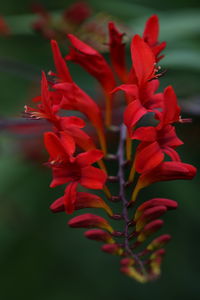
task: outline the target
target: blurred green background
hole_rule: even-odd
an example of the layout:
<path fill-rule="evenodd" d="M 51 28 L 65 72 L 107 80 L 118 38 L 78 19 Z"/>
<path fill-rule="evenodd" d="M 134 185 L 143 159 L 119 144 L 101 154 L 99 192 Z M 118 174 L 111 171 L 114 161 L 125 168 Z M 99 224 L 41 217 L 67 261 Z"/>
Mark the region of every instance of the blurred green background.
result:
<path fill-rule="evenodd" d="M 51 178 L 50 171 L 42 166 L 43 159 L 28 159 L 23 152 L 23 143 L 32 138 L 30 135 L 2 130 L 0 138 L 0 267 L 1 280 L 0 295 L 2 300 L 21 299 L 36 300 L 79 300 L 84 299 L 89 300 L 112 299 L 118 300 L 151 299 L 166 300 L 187 299 L 196 300 L 200 298 L 200 264 L 199 260 L 200 246 L 200 208 L 199 175 L 191 182 L 178 181 L 171 183 L 156 184 L 141 194 L 146 200 L 152 197 L 167 197 L 179 201 L 179 210 L 169 213 L 165 220 L 164 232 L 172 234 L 173 238 L 167 249 L 167 253 L 163 265 L 163 274 L 159 280 L 142 286 L 119 272 L 118 258 L 101 253 L 99 244 L 85 239 L 82 230 L 69 229 L 66 224 L 68 217 L 64 214 L 53 215 L 48 208 L 50 203 L 60 195 L 61 189 L 50 190 L 48 186 Z M 141 33 L 146 19 L 156 12 L 160 18 L 161 28 L 160 41 L 167 40 L 166 56 L 161 63 L 162 68 L 167 69 L 167 73 L 161 81 L 163 87 L 169 84 L 173 85 L 180 99 L 185 116 L 193 118 L 193 123 L 178 126 L 178 131 L 185 144 L 180 150 L 183 161 L 199 166 L 200 157 L 200 2 L 183 0 L 153 1 L 142 0 L 138 1 L 124 0 L 91 0 L 90 3 L 95 12 L 107 12 L 123 22 L 129 27 L 131 32 Z M 38 95 L 39 90 L 40 70 L 52 70 L 53 64 L 49 42 L 39 35 L 34 33 L 29 25 L 36 17 L 32 15 L 30 7 L 33 1 L 23 0 L 0 1 L 0 14 L 5 17 L 12 30 L 12 34 L 6 37 L 0 36 L 0 89 L 1 93 L 0 110 L 1 119 L 20 118 L 24 105 L 31 102 L 31 97 Z M 39 2 L 52 12 L 62 11 L 74 1 L 43 0 Z M 78 67 L 71 70 L 84 88 L 91 90 L 91 80 Z M 30 157 L 34 154 L 30 145 Z"/>

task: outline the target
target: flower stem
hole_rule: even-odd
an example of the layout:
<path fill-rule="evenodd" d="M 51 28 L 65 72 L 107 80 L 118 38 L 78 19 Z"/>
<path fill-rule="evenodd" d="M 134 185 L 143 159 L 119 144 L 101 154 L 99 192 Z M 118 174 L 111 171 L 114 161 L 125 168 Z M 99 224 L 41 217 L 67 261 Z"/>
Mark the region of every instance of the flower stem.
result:
<path fill-rule="evenodd" d="M 146 272 L 143 263 L 138 256 L 133 253 L 129 244 L 129 228 L 130 220 L 128 214 L 128 206 L 129 202 L 126 198 L 125 191 L 125 181 L 124 176 L 125 178 L 124 169 L 124 162 L 125 164 L 124 155 L 125 157 L 124 151 L 126 136 L 126 129 L 124 124 L 123 123 L 120 129 L 120 139 L 117 154 L 119 165 L 118 173 L 120 189 L 119 187 L 119 196 L 121 199 L 123 207 L 122 214 L 125 223 L 124 238 L 124 249 L 127 254 L 128 255 L 132 258 L 133 258 L 136 263 L 139 267 L 141 271 L 142 275 L 146 276 Z"/>

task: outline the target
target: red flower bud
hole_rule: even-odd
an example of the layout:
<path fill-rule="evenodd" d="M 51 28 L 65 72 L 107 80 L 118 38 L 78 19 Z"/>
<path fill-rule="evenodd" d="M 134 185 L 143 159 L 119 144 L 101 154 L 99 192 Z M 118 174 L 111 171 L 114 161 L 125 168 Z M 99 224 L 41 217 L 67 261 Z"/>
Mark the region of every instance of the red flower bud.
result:
<path fill-rule="evenodd" d="M 145 210 L 152 207 L 159 206 L 164 206 L 168 209 L 176 209 L 178 205 L 176 201 L 168 199 L 162 198 L 154 198 L 145 202 L 137 208 L 134 219 L 134 221 L 137 221 L 139 217 L 140 217 L 144 210 Z"/>
<path fill-rule="evenodd" d="M 75 228 L 83 227 L 84 228 L 95 228 L 95 227 L 99 228 L 104 229 L 111 233 L 113 232 L 113 229 L 107 221 L 103 218 L 93 214 L 88 213 L 72 218 L 68 223 L 69 226 Z"/>
<path fill-rule="evenodd" d="M 164 246 L 165 244 L 171 240 L 171 236 L 167 234 L 163 234 L 165 235 L 162 235 L 156 238 L 147 246 L 147 250 L 153 251 Z"/>
<path fill-rule="evenodd" d="M 136 225 L 136 231 L 139 232 L 140 232 L 146 223 L 159 217 L 166 212 L 167 208 L 164 206 L 159 205 L 161 206 L 157 206 L 145 209 L 139 219 L 137 220 Z"/>
<path fill-rule="evenodd" d="M 117 244 L 104 244 L 101 248 L 101 250 L 110 254 L 122 255 L 123 251 L 123 249 Z"/>
<path fill-rule="evenodd" d="M 151 222 L 146 225 L 139 235 L 137 239 L 138 242 L 142 242 L 150 235 L 159 230 L 162 226 L 164 222 L 161 220 L 155 220 Z"/>
<path fill-rule="evenodd" d="M 100 229 L 93 229 L 89 230 L 84 233 L 85 237 L 87 237 L 89 239 L 97 241 L 105 242 L 111 244 L 115 243 L 115 242 L 111 235 L 107 232 Z"/>

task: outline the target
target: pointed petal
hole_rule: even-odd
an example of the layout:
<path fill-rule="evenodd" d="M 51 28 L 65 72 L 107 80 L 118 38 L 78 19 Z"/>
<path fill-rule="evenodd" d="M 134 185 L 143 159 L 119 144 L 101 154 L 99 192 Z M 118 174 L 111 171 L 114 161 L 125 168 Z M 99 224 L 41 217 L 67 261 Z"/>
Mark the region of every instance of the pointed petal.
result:
<path fill-rule="evenodd" d="M 159 30 L 159 20 L 157 15 L 152 15 L 147 21 L 145 25 L 145 28 L 143 34 L 143 38 L 146 43 L 150 45 L 148 46 L 153 46 L 158 42 Z"/>
<path fill-rule="evenodd" d="M 155 58 L 153 53 L 149 46 L 147 45 L 139 35 L 135 35 L 132 41 L 131 46 L 131 53 L 133 65 L 138 81 L 138 84 L 141 86 L 145 83 L 150 80 L 154 77 L 155 69 Z"/>
<path fill-rule="evenodd" d="M 72 78 L 71 77 L 65 61 L 60 52 L 57 42 L 54 39 L 53 41 L 52 39 L 51 44 L 53 55 L 54 63 L 56 68 L 57 74 L 60 80 L 64 82 L 72 82 Z"/>
<path fill-rule="evenodd" d="M 99 169 L 92 166 L 90 166 L 82 169 L 82 176 L 80 182 L 80 184 L 87 188 L 94 189 L 102 189 L 105 183 L 107 177 L 104 171 Z"/>
<path fill-rule="evenodd" d="M 173 123 L 179 121 L 180 112 L 180 108 L 177 103 L 177 98 L 173 88 L 171 87 L 173 86 L 168 86 L 164 91 L 164 104 L 160 124 L 156 127 L 159 129 L 163 127 L 164 125 Z"/>
<path fill-rule="evenodd" d="M 131 138 L 134 139 L 136 139 L 142 141 L 148 142 L 152 142 L 156 140 L 157 134 L 155 127 L 149 126 L 145 127 L 140 127 L 136 129 L 133 133 Z"/>
<path fill-rule="evenodd" d="M 86 152 L 81 153 L 78 155 L 77 156 L 75 160 L 81 167 L 85 167 L 90 165 L 100 160 L 104 155 L 102 151 L 97 149 L 93 149 Z"/>
<path fill-rule="evenodd" d="M 135 150 L 137 151 L 136 153 L 135 168 L 138 173 L 143 173 L 151 170 L 158 166 L 164 159 L 164 155 L 158 143 L 155 141 L 144 147 L 139 147 L 137 148 L 142 150 Z M 141 143 L 140 146 L 142 145 Z"/>
<path fill-rule="evenodd" d="M 115 22 L 109 22 L 108 26 L 109 32 L 109 43 L 111 60 L 113 67 L 118 76 L 122 81 L 122 82 L 126 82 L 128 78 L 128 76 L 125 64 L 125 45 L 123 42 L 123 38 L 124 34 L 119 32 L 116 27 L 114 23 Z"/>
<path fill-rule="evenodd" d="M 45 132 L 44 135 L 44 143 L 47 150 L 50 156 L 50 159 L 53 161 L 65 160 L 68 159 L 68 155 L 59 138 L 55 133 L 51 132 Z"/>
<path fill-rule="evenodd" d="M 76 182 L 72 182 L 66 187 L 65 192 L 63 197 L 65 209 L 66 213 L 70 214 L 73 213 L 74 209 L 75 209 L 75 205 L 77 197 L 77 187 L 78 183 Z"/>
<path fill-rule="evenodd" d="M 105 91 L 109 92 L 110 91 L 114 88 L 115 84 L 115 80 L 111 69 L 107 63 L 103 56 L 94 49 L 85 43 L 80 40 L 72 34 L 67 34 L 68 38 L 72 46 L 71 46 L 69 55 L 67 55 L 66 59 L 71 60 L 79 64 L 84 68 L 93 76 L 99 81 Z"/>
<path fill-rule="evenodd" d="M 128 129 L 130 137 L 131 135 L 132 137 L 132 130 L 133 128 L 137 123 L 148 111 L 147 109 L 142 106 L 139 100 L 135 100 L 130 103 L 129 104 L 126 108 L 124 112 L 124 122 Z"/>

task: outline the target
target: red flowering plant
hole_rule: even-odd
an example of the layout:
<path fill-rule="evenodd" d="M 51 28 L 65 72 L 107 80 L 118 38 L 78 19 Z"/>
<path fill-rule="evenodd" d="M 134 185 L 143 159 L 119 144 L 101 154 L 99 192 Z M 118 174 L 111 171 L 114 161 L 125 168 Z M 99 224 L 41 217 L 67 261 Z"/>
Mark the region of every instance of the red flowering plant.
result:
<path fill-rule="evenodd" d="M 44 145 L 49 155 L 49 159 L 46 165 L 51 168 L 53 177 L 50 187 L 64 185 L 64 194 L 50 205 L 50 209 L 54 212 L 64 212 L 69 215 L 78 210 L 88 208 L 102 209 L 105 213 L 103 217 L 96 214 L 86 213 L 74 217 L 68 221 L 68 226 L 76 228 L 88 228 L 84 235 L 89 239 L 103 242 L 102 251 L 121 257 L 121 271 L 127 275 L 143 283 L 157 278 L 160 274 L 160 266 L 165 252 L 164 247 L 171 237 L 167 234 L 155 236 L 164 223 L 160 218 L 166 211 L 177 208 L 177 202 L 166 198 L 155 198 L 141 202 L 137 195 L 144 188 L 156 182 L 183 179 L 192 179 L 196 173 L 195 167 L 182 161 L 175 149 L 184 143 L 177 137 L 174 124 L 186 122 L 181 117 L 176 95 L 171 86 L 166 87 L 164 92 L 157 92 L 159 85 L 159 79 L 163 74 L 155 64 L 164 56 L 159 54 L 165 47 L 165 42 L 158 42 L 159 26 L 158 18 L 155 14 L 148 20 L 142 37 L 135 35 L 132 40 L 131 47 L 132 68 L 127 70 L 125 60 L 125 46 L 123 40 L 123 34 L 118 31 L 114 23 L 109 23 L 109 45 L 112 67 L 101 54 L 71 34 L 67 35 L 70 45 L 69 53 L 63 58 L 56 41 L 51 41 L 55 70 L 48 73 L 48 78 L 42 72 L 41 95 L 34 98 L 35 108 L 25 106 L 26 115 L 34 119 L 46 119 L 51 125 L 51 131 L 44 132 Z M 73 81 L 67 66 L 67 61 L 72 61 L 80 65 L 98 81 L 102 89 L 105 101 L 101 106 Z M 118 90 L 125 91 L 125 102 L 120 119 L 113 107 L 114 97 L 118 96 Z M 116 153 L 108 153 L 108 147 L 113 133 L 118 142 Z M 143 124 L 142 119 L 150 115 L 151 119 Z M 137 142 L 136 152 L 131 146 Z M 113 173 L 117 165 L 117 173 Z M 122 211 L 116 211 L 120 206 Z M 121 80 L 121 85 L 116 84 Z M 86 120 L 89 124 L 86 128 Z M 112 188 L 116 184 L 118 188 Z"/>

